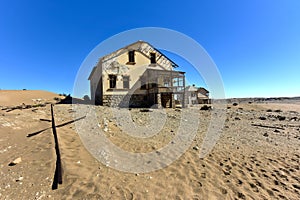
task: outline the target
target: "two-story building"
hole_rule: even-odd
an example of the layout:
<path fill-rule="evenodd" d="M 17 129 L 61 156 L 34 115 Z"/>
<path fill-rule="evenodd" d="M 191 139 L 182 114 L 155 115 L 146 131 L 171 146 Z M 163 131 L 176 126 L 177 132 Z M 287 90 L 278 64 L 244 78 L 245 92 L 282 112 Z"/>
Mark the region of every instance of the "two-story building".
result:
<path fill-rule="evenodd" d="M 94 104 L 117 107 L 149 107 L 154 106 L 161 107 L 175 107 L 176 102 L 184 105 L 185 72 L 177 71 L 173 70 L 179 66 L 160 51 L 148 43 L 143 41 L 138 41 L 100 58 L 98 63 L 93 69 L 89 77 L 90 82 L 91 100 L 96 103 Z"/>
<path fill-rule="evenodd" d="M 211 100 L 209 98 L 209 91 L 202 87 L 197 87 L 194 85 L 190 86 L 187 86 L 185 89 L 185 93 L 184 98 L 185 96 L 185 102 L 186 106 L 190 105 L 199 104 L 210 104 L 211 102 Z"/>

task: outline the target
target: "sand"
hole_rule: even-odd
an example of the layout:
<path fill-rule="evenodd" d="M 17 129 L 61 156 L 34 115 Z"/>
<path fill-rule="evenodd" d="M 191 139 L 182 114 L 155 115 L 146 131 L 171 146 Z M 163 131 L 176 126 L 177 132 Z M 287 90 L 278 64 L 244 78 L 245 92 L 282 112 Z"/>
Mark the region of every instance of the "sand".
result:
<path fill-rule="evenodd" d="M 51 123 L 39 119 L 51 119 L 49 103 L 44 107 L 37 107 L 25 109 L 16 109 L 9 112 L 0 109 L 0 199 L 296 199 L 300 199 L 300 111 L 298 103 L 268 103 L 240 104 L 236 106 L 228 105 L 225 124 L 220 138 L 211 152 L 204 158 L 199 158 L 200 148 L 211 118 L 211 111 L 200 111 L 199 107 L 188 108 L 189 113 L 198 113 L 200 120 L 197 133 L 190 146 L 179 159 L 162 169 L 147 173 L 132 173 L 119 171 L 109 167 L 96 159 L 85 147 L 76 130 L 74 123 L 57 128 L 58 137 L 61 154 L 63 173 L 63 182 L 56 191 L 51 189 L 55 168 L 56 156 L 51 128 L 28 139 L 27 134 L 49 127 Z M 180 118 L 181 111 L 170 109 L 164 111 L 168 120 L 163 130 L 153 137 L 145 139 L 134 138 L 124 134 L 108 108 L 98 106 L 94 108 L 97 114 L 98 124 L 92 123 L 88 117 L 77 122 L 86 125 L 86 134 L 90 134 L 90 129 L 97 127 L 102 130 L 107 126 L 106 136 L 111 142 L 129 152 L 149 152 L 158 150 L 172 140 Z M 74 112 L 71 105 L 61 105 L 54 105 L 56 125 L 72 120 Z M 132 117 L 138 124 L 147 126 L 149 114 L 133 108 L 130 112 Z M 12 161 L 20 157 L 22 161 L 14 166 L 8 166 Z M 12 104 L 18 105 L 26 100 L 21 98 Z M 279 116 L 285 116 L 284 120 L 279 120 Z M 254 126 L 253 124 L 268 126 L 266 127 Z M 42 96 L 33 98 L 48 99 Z M 7 107 L 0 101 L 2 108 Z"/>
<path fill-rule="evenodd" d="M 17 106 L 21 104 L 31 105 L 34 104 L 50 102 L 54 102 L 53 101 L 55 97 L 59 98 L 63 98 L 57 94 L 51 92 L 39 90 L 0 90 L 0 106 Z"/>

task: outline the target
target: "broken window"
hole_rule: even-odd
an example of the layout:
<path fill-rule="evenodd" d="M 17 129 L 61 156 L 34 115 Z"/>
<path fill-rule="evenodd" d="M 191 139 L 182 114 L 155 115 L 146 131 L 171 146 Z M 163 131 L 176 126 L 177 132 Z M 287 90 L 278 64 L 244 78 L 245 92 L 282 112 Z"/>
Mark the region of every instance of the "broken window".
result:
<path fill-rule="evenodd" d="M 154 53 L 150 53 L 150 58 L 151 64 L 155 64 L 156 62 L 156 54 Z"/>
<path fill-rule="evenodd" d="M 168 77 L 164 77 L 164 87 L 169 87 L 170 85 L 170 78 Z"/>
<path fill-rule="evenodd" d="M 129 89 L 129 83 L 130 79 L 129 76 L 123 76 L 123 88 Z"/>
<path fill-rule="evenodd" d="M 128 54 L 129 63 L 135 63 L 135 51 L 133 50 L 131 51 L 129 51 Z"/>
<path fill-rule="evenodd" d="M 116 84 L 117 76 L 115 75 L 109 75 L 109 87 L 112 88 L 116 88 Z"/>

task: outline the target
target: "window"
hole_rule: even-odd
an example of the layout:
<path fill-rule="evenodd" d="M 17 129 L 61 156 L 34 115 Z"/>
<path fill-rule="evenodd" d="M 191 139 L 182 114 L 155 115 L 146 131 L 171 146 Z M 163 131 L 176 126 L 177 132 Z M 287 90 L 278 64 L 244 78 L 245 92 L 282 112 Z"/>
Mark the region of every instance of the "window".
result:
<path fill-rule="evenodd" d="M 165 77 L 164 80 L 164 87 L 169 87 L 170 85 L 170 79 L 167 77 Z"/>
<path fill-rule="evenodd" d="M 135 51 L 133 50 L 131 51 L 129 51 L 128 54 L 129 63 L 135 63 Z"/>
<path fill-rule="evenodd" d="M 129 79 L 130 81 L 129 76 L 123 76 L 123 88 L 125 88 L 129 89 Z"/>
<path fill-rule="evenodd" d="M 156 54 L 154 53 L 150 53 L 150 58 L 151 64 L 155 64 L 156 62 Z"/>
<path fill-rule="evenodd" d="M 115 75 L 109 75 L 109 87 L 112 88 L 116 88 L 116 84 L 117 76 Z"/>

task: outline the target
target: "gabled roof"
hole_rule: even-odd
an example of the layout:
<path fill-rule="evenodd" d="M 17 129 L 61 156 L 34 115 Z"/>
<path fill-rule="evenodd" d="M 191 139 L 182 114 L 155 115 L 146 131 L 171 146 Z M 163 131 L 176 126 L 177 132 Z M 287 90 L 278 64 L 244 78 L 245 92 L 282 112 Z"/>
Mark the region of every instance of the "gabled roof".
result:
<path fill-rule="evenodd" d="M 199 87 L 198 90 L 203 90 L 207 92 L 210 92 L 208 90 L 202 87 Z"/>
<path fill-rule="evenodd" d="M 140 45 L 147 45 L 149 49 L 152 49 L 152 51 L 156 51 L 159 54 L 158 57 L 162 57 L 166 58 L 169 62 L 171 62 L 173 67 L 175 68 L 179 66 L 164 54 L 149 43 L 141 40 L 140 40 L 136 42 L 135 42 L 117 50 L 113 52 L 102 57 L 101 60 L 104 61 L 111 59 L 131 50 L 139 51 L 139 52 L 143 53 L 141 48 L 143 47 Z"/>
<path fill-rule="evenodd" d="M 195 92 L 199 89 L 197 87 L 193 86 L 188 86 L 185 88 L 185 91 L 187 91 Z"/>
<path fill-rule="evenodd" d="M 102 57 L 101 56 L 100 62 L 105 62 L 118 56 L 129 51 L 133 50 L 138 51 L 150 59 L 149 55 L 146 54 L 150 52 L 155 52 L 157 55 L 157 64 L 159 64 L 162 62 L 166 62 L 174 68 L 178 67 L 179 66 L 164 54 L 160 51 L 147 42 L 139 40 L 140 41 L 135 42 L 117 50 L 113 52 Z M 88 79 L 90 80 L 94 73 L 97 67 L 98 66 L 95 66 L 90 74 L 89 78 Z"/>

